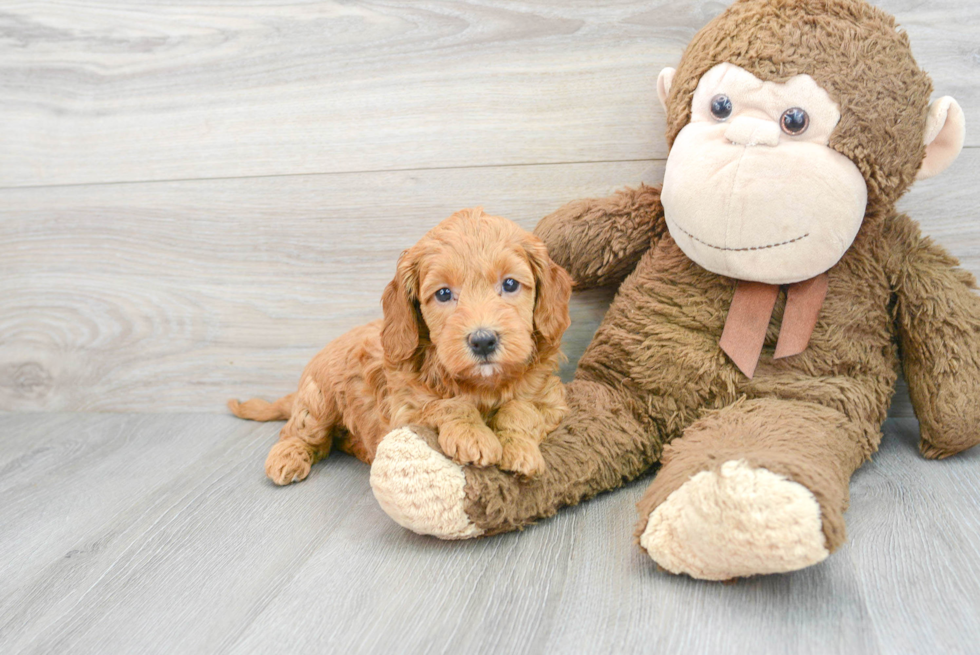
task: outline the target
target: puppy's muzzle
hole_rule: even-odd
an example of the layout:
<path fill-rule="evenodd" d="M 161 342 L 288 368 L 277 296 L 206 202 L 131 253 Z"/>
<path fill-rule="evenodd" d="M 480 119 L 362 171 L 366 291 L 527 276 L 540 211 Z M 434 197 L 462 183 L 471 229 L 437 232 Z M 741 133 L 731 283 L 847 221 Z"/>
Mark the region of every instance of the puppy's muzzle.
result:
<path fill-rule="evenodd" d="M 482 359 L 488 359 L 497 349 L 499 342 L 499 336 L 496 332 L 486 329 L 481 328 L 471 333 L 467 339 L 468 344 L 473 354 Z"/>

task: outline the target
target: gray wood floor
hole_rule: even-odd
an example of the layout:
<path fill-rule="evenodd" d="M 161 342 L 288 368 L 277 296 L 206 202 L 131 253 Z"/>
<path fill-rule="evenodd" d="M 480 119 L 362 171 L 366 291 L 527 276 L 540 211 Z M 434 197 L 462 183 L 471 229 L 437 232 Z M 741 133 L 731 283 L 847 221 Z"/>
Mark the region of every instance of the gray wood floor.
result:
<path fill-rule="evenodd" d="M 744 580 L 733 585 L 709 584 L 658 572 L 631 541 L 635 503 L 648 481 L 643 479 L 518 533 L 468 542 L 443 542 L 406 532 L 380 511 L 369 490 L 367 466 L 340 454 L 318 465 L 307 482 L 277 489 L 263 477 L 262 463 L 279 425 L 248 423 L 224 416 L 185 414 L 69 414 L 0 414 L 0 653 L 486 652 L 807 653 L 976 653 L 980 647 L 980 450 L 940 462 L 925 461 L 916 453 L 917 425 L 912 419 L 890 419 L 881 451 L 853 477 L 848 543 L 822 564 L 799 573 Z"/>

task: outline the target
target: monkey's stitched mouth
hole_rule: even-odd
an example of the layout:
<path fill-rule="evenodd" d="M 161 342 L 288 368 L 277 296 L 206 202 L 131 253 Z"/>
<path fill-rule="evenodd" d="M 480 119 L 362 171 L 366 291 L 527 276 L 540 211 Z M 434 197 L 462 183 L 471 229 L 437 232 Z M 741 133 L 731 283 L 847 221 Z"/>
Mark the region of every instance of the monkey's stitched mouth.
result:
<path fill-rule="evenodd" d="M 704 241 L 689 232 L 675 222 L 673 223 L 679 230 L 692 239 L 706 246 L 717 250 L 733 252 L 752 251 L 770 249 L 796 242 L 808 237 L 809 232 L 795 238 L 781 242 L 770 244 L 757 246 L 737 248 L 730 248 L 718 246 Z"/>

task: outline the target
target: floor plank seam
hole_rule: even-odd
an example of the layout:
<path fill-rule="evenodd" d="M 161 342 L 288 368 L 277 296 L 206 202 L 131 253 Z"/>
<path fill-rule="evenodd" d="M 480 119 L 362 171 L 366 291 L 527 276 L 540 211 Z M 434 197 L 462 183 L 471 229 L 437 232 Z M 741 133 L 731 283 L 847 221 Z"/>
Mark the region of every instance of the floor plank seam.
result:
<path fill-rule="evenodd" d="M 8 191 L 87 187 L 101 187 L 127 185 L 141 185 L 249 180 L 336 176 L 443 171 L 493 169 L 616 164 L 665 162 L 667 158 L 650 158 L 628 159 L 615 159 L 545 162 L 527 162 L 442 166 L 332 171 L 324 171 L 259 175 L 227 176 L 188 178 L 170 178 L 131 180 L 119 180 L 42 185 L 0 186 L 0 192 Z"/>

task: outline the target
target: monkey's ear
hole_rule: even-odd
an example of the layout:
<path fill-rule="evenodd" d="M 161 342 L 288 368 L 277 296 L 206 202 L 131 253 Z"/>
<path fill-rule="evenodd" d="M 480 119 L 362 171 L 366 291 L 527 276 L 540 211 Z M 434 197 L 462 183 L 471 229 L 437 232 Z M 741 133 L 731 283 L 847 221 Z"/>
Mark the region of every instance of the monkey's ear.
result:
<path fill-rule="evenodd" d="M 926 154 L 916 179 L 925 179 L 941 173 L 958 157 L 965 140 L 965 118 L 962 110 L 954 98 L 945 95 L 931 103 L 927 117 L 925 136 Z"/>
<path fill-rule="evenodd" d="M 667 67 L 660 72 L 657 83 L 657 90 L 659 99 L 666 112 L 666 102 L 676 70 L 675 68 Z"/>

